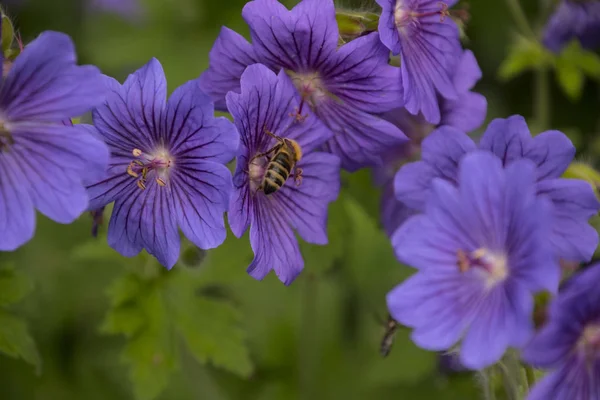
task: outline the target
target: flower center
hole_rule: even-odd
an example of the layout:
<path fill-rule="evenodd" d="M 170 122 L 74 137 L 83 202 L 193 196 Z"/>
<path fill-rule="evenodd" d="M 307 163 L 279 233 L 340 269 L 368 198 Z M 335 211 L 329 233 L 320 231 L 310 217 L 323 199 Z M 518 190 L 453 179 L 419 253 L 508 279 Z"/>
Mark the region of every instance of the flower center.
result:
<path fill-rule="evenodd" d="M 301 96 L 301 102 L 299 107 L 294 111 L 296 111 L 295 115 L 298 120 L 301 120 L 307 116 L 302 114 L 304 103 L 308 102 L 310 107 L 314 108 L 326 98 L 336 98 L 332 93 L 328 92 L 319 73 L 317 72 L 303 72 L 287 71 L 288 74 Z"/>
<path fill-rule="evenodd" d="M 258 157 L 248 164 L 248 172 L 249 176 L 250 186 L 253 192 L 257 191 L 264 177 L 266 170 L 266 160 L 262 157 Z"/>
<path fill-rule="evenodd" d="M 3 152 L 8 150 L 10 146 L 14 144 L 14 138 L 13 138 L 4 121 L 0 120 L 0 152 Z"/>
<path fill-rule="evenodd" d="M 585 357 L 589 359 L 593 359 L 600 354 L 600 324 L 596 323 L 586 325 L 581 336 L 578 342 L 578 347 L 582 352 Z"/>
<path fill-rule="evenodd" d="M 488 288 L 493 287 L 507 279 L 509 272 L 506 256 L 501 254 L 492 253 L 487 249 L 481 248 L 468 254 L 462 250 L 458 250 L 457 255 L 457 262 L 459 269 L 463 274 L 471 270 L 478 271 L 483 277 Z"/>
<path fill-rule="evenodd" d="M 130 162 L 127 168 L 127 174 L 137 179 L 137 184 L 139 188 L 143 190 L 145 189 L 149 174 L 154 173 L 155 175 L 154 179 L 159 186 L 166 186 L 169 170 L 174 165 L 174 161 L 167 151 L 163 150 L 158 151 L 152 155 L 143 153 L 141 150 L 136 148 L 131 152 L 136 159 Z"/>
<path fill-rule="evenodd" d="M 396 26 L 401 33 L 405 33 L 405 28 L 411 25 L 419 23 L 418 18 L 420 18 L 435 15 L 440 15 L 440 22 L 444 21 L 446 17 L 450 15 L 447 4 L 443 2 L 438 2 L 439 10 L 436 10 L 421 12 L 414 11 L 409 9 L 404 0 L 398 0 L 395 7 L 394 15 L 394 19 Z"/>

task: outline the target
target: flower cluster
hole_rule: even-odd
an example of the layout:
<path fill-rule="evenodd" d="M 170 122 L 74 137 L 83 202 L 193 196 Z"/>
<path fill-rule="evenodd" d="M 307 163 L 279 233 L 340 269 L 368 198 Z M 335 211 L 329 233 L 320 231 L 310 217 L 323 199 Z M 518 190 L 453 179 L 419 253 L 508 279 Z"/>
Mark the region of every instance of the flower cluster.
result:
<path fill-rule="evenodd" d="M 372 167 L 375 183 L 383 187 L 381 220 L 399 260 L 418 271 L 387 294 L 387 303 L 392 319 L 413 329 L 413 342 L 427 350 L 455 350 L 464 368 L 483 369 L 499 361 L 509 348 L 525 349 L 524 358 L 529 364 L 555 370 L 530 393 L 532 399 L 598 398 L 600 327 L 596 285 L 600 282 L 600 265 L 578 274 L 559 291 L 562 263 L 589 262 L 598 245 L 598 234 L 587 221 L 600 210 L 600 204 L 590 183 L 562 177 L 575 156 L 575 147 L 564 133 L 550 130 L 533 137 L 523 116 L 492 120 L 477 143 L 467 134 L 485 123 L 487 99 L 472 90 L 483 75 L 474 54 L 461 46 L 452 8 L 457 0 L 376 0 L 382 8 L 377 30 L 348 35 L 339 31 L 333 0 L 302 0 L 290 10 L 276 0 L 251 0 L 241 12 L 250 29 L 251 42 L 229 28 L 222 29 L 210 53 L 210 68 L 167 95 L 167 83 L 161 64 L 154 58 L 121 83 L 90 66 L 77 66 L 73 45 L 66 35 L 47 31 L 26 46 L 15 60 L 0 58 L 3 68 L 0 85 L 0 250 L 14 250 L 33 237 L 36 209 L 59 223 L 70 223 L 86 210 L 93 214 L 95 236 L 105 208 L 113 203 L 107 236 L 108 244 L 127 258 L 145 250 L 169 270 L 178 262 L 182 234 L 199 249 L 214 249 L 226 240 L 225 214 L 234 235 L 240 239 L 247 230 L 254 256 L 247 273 L 260 281 L 272 271 L 286 286 L 292 283 L 305 266 L 297 237 L 311 244 L 327 245 L 327 208 L 341 193 L 340 171 Z M 597 38 L 597 2 L 565 0 L 549 24 L 546 45 L 556 49 L 575 36 L 590 47 Z M 534 296 L 541 292 L 559 293 L 550 307 L 549 321 L 536 335 L 533 314 Z M 92 110 L 93 124 L 73 124 L 70 119 Z M 215 116 L 215 109 L 228 112 L 234 120 Z M 235 158 L 234 173 L 226 165 Z M 563 22 L 572 17 L 573 27 Z"/>

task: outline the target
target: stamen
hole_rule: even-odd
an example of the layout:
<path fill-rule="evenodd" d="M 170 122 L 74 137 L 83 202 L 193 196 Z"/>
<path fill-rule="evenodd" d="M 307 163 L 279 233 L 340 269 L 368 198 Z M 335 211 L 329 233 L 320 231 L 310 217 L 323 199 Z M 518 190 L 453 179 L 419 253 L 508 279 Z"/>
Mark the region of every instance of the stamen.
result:
<path fill-rule="evenodd" d="M 476 269 L 482 272 L 487 286 L 491 287 L 505 280 L 508 276 L 509 271 L 508 269 L 506 257 L 504 255 L 491 253 L 488 249 L 480 248 L 468 254 L 460 248 L 457 252 L 457 265 L 461 274 Z"/>
<path fill-rule="evenodd" d="M 174 162 L 166 151 L 158 151 L 152 155 L 148 154 L 144 154 L 142 150 L 135 148 L 132 151 L 132 155 L 140 159 L 132 160 L 129 164 L 126 170 L 127 174 L 132 177 L 137 179 L 136 184 L 140 189 L 145 190 L 148 178 L 153 171 L 155 175 L 154 179 L 159 186 L 163 187 L 167 185 L 168 170 Z"/>

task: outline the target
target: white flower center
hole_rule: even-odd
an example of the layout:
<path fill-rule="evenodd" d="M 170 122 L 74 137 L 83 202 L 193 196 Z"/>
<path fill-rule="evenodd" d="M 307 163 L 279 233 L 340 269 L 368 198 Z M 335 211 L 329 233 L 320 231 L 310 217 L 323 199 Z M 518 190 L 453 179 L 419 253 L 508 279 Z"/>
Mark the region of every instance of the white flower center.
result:
<path fill-rule="evenodd" d="M 458 251 L 457 255 L 459 270 L 464 273 L 468 271 L 473 270 L 480 274 L 484 280 L 486 288 L 491 288 L 505 281 L 509 275 L 509 269 L 506 256 L 504 254 L 494 253 L 483 247 L 468 254 L 461 250 Z"/>
<path fill-rule="evenodd" d="M 127 167 L 127 173 L 132 177 L 136 178 L 138 187 L 143 190 L 146 188 L 147 181 L 151 173 L 154 173 L 154 178 L 157 184 L 162 187 L 166 186 L 170 168 L 174 166 L 174 159 L 165 149 L 160 149 L 151 154 L 145 154 L 139 149 L 133 149 L 132 153 L 135 158 Z"/>

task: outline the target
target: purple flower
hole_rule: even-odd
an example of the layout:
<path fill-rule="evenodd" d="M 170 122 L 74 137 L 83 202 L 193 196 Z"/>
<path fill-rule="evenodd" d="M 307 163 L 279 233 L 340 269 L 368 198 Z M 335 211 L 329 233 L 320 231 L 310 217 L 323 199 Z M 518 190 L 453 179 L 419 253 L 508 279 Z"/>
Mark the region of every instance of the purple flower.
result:
<path fill-rule="evenodd" d="M 534 337 L 523 353 L 524 360 L 535 367 L 553 371 L 534 386 L 527 400 L 567 400 L 582 399 L 595 400 L 600 399 L 600 289 L 600 264 L 595 264 L 569 280 L 558 296 L 551 304 L 549 310 L 549 320 Z"/>
<path fill-rule="evenodd" d="M 589 218 L 597 213 L 600 205 L 590 184 L 582 180 L 559 178 L 568 167 L 575 154 L 575 149 L 568 137 L 558 131 L 547 131 L 532 138 L 523 116 L 513 116 L 507 119 L 496 119 L 490 123 L 479 144 L 479 148 L 490 151 L 500 158 L 505 166 L 524 158 L 531 160 L 537 165 L 537 195 L 548 197 L 552 203 L 552 233 L 551 240 L 556 256 L 571 261 L 585 261 L 590 260 L 598 244 L 598 234 L 588 223 Z M 458 164 L 464 155 L 477 149 L 476 144 L 466 134 L 451 127 L 441 127 L 424 140 L 422 146 L 422 160 L 404 165 L 395 177 L 395 188 L 397 198 L 409 207 L 423 211 L 434 178 L 443 178 L 455 184 L 458 174 Z"/>
<path fill-rule="evenodd" d="M 536 196 L 535 164 L 527 159 L 517 160 L 504 169 L 500 160 L 489 151 L 478 151 L 464 157 L 459 163 L 457 175 L 458 187 L 443 179 L 434 180 L 425 213 L 411 218 L 394 235 L 392 242 L 399 260 L 420 270 L 416 274 L 390 292 L 387 297 L 388 307 L 393 318 L 400 323 L 413 328 L 412 339 L 421 348 L 438 351 L 449 349 L 460 341 L 460 362 L 470 369 L 481 369 L 499 360 L 508 347 L 520 347 L 526 344 L 533 332 L 531 317 L 533 309 L 533 294 L 542 290 L 556 291 L 559 279 L 559 268 L 547 249 L 549 205 L 546 200 Z"/>
<path fill-rule="evenodd" d="M 600 2 L 596 0 L 592 1 L 572 0 L 563 0 L 549 20 L 544 32 L 543 42 L 546 47 L 555 52 L 560 52 L 564 46 L 574 39 L 578 39 L 583 47 L 594 50 L 600 45 Z"/>
<path fill-rule="evenodd" d="M 406 142 L 406 137 L 398 128 L 373 114 L 386 112 L 402 104 L 402 88 L 399 68 L 388 65 L 389 53 L 379 40 L 376 32 L 352 41 L 337 49 L 338 33 L 333 0 L 303 0 L 290 11 L 276 0 L 254 0 L 245 5 L 242 15 L 250 27 L 252 45 L 234 31 L 223 28 L 210 53 L 210 67 L 201 77 L 202 88 L 211 95 L 218 109 L 225 111 L 225 95 L 230 91 L 239 92 L 241 74 L 249 64 L 262 63 L 277 73 L 282 69 L 289 75 L 302 99 L 297 112 L 299 119 L 310 108 L 323 123 L 333 132 L 333 137 L 324 145 L 326 149 L 340 157 L 344 168 L 354 170 L 369 165 L 381 164 L 380 153 L 390 146 Z"/>
<path fill-rule="evenodd" d="M 262 279 L 273 269 L 280 280 L 289 286 L 303 268 L 304 264 L 294 230 L 306 242 L 323 245 L 327 243 L 326 221 L 328 204 L 337 198 L 340 187 L 340 160 L 335 155 L 314 151 L 330 138 L 331 132 L 310 112 L 305 119 L 298 121 L 294 116 L 294 109 L 299 106 L 301 100 L 290 79 L 283 71 L 276 75 L 265 66 L 259 64 L 248 67 L 241 77 L 241 94 L 230 92 L 227 96 L 227 105 L 241 134 L 241 143 L 234 180 L 234 192 L 228 216 L 233 234 L 240 238 L 250 226 L 250 242 L 255 255 L 254 259 L 248 268 L 248 274 L 257 279 Z M 270 160 L 282 160 L 275 157 L 276 152 L 265 154 L 275 146 L 284 143 L 272 136 L 279 135 L 286 144 L 297 143 L 301 150 L 301 157 L 294 168 L 289 161 L 278 161 L 277 174 L 267 176 L 278 180 L 279 190 L 267 195 L 261 184 L 266 175 Z M 285 163 L 293 176 L 286 179 Z"/>
<path fill-rule="evenodd" d="M 223 117 L 215 119 L 213 106 L 208 97 L 199 88 L 198 81 L 191 81 L 178 88 L 166 102 L 167 86 L 162 66 L 154 59 L 130 76 L 123 85 L 108 76 L 105 82 L 111 92 L 103 105 L 96 109 L 93 116 L 95 126 L 110 148 L 112 155 L 108 171 L 108 178 L 88 187 L 91 200 L 90 209 L 97 210 L 110 203 L 115 202 L 108 229 L 108 244 L 124 256 L 132 257 L 144 249 L 157 258 L 162 265 L 171 268 L 179 258 L 180 242 L 178 227 L 191 242 L 203 249 L 213 248 L 221 244 L 226 236 L 223 214 L 227 209 L 232 188 L 231 175 L 225 164 L 232 159 L 239 144 L 239 137 L 232 123 Z"/>
<path fill-rule="evenodd" d="M 385 113 L 382 117 L 398 126 L 410 138 L 409 142 L 386 151 L 383 156 L 384 165 L 373 170 L 376 183 L 384 187 L 381 202 L 381 221 L 389 237 L 411 215 L 415 214 L 415 211 L 396 199 L 394 192 L 394 177 L 399 168 L 420 152 L 421 142 L 437 127 L 429 123 L 420 115 L 416 116 L 412 115 L 402 108 Z M 450 100 L 439 97 L 442 113 L 439 126 L 448 125 L 468 133 L 478 128 L 484 123 L 487 111 L 487 102 L 484 96 L 470 91 L 481 78 L 482 74 L 474 55 L 470 50 L 465 50 L 454 75 L 454 84 L 458 94 L 458 100 Z"/>
<path fill-rule="evenodd" d="M 444 98 L 456 100 L 457 94 L 452 78 L 459 59 L 462 53 L 458 28 L 449 16 L 448 7 L 453 6 L 458 0 L 443 2 L 436 0 L 376 0 L 383 10 L 379 22 L 379 32 L 381 40 L 394 55 L 401 54 L 402 79 L 404 86 L 404 99 L 406 110 L 415 115 L 421 113 L 428 122 L 438 124 L 441 119 L 440 109 L 438 101 L 438 93 Z"/>
<path fill-rule="evenodd" d="M 63 121 L 83 114 L 102 102 L 106 93 L 102 84 L 102 75 L 97 68 L 90 66 L 77 66 L 74 45 L 67 35 L 56 32 L 44 32 L 26 47 L 13 63 L 7 75 L 0 77 L 0 208 L 0 250 L 14 250 L 31 239 L 35 229 L 35 209 L 58 223 L 72 223 L 88 206 L 88 198 L 84 185 L 87 181 L 101 178 L 109 158 L 108 150 L 103 142 L 92 135 L 84 126 L 66 126 Z M 4 61 L 0 53 L 0 65 Z"/>

